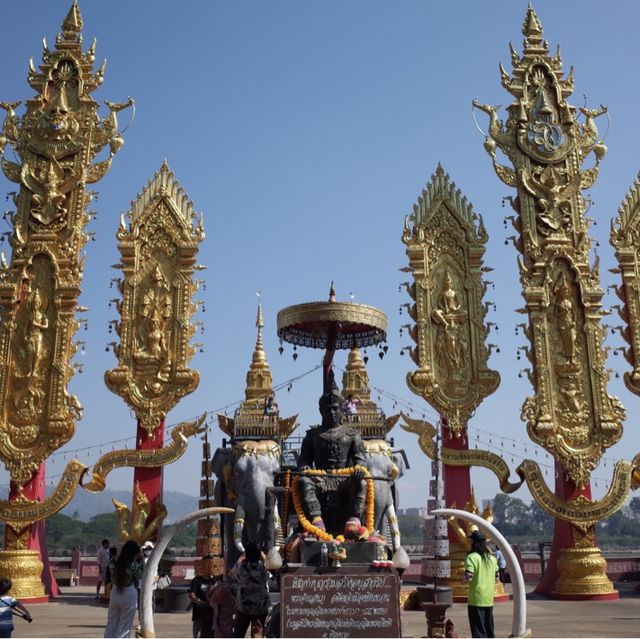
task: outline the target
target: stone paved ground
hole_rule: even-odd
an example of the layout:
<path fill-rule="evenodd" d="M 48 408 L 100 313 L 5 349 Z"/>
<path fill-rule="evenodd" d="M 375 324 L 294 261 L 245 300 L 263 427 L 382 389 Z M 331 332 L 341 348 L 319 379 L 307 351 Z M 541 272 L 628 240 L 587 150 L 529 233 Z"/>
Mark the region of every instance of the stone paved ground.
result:
<path fill-rule="evenodd" d="M 531 595 L 528 601 L 528 625 L 534 637 L 640 637 L 640 594 L 634 593 L 632 586 L 621 585 L 622 597 L 620 601 L 591 603 L 585 602 L 562 602 L 545 600 Z M 16 617 L 13 637 L 102 637 L 106 620 L 107 606 L 96 602 L 93 598 L 94 591 L 92 587 L 63 588 L 63 598 L 50 603 L 30 606 L 34 619 L 31 625 Z M 157 613 L 155 620 L 156 636 L 161 637 L 191 637 L 190 614 L 186 613 Z M 403 623 L 404 637 L 421 637 L 427 635 L 423 612 L 403 612 Z M 502 603 L 495 606 L 496 631 L 500 637 L 508 637 L 511 629 L 512 603 Z M 467 637 L 466 605 L 457 604 L 452 607 L 449 617 L 454 621 L 458 636 Z"/>

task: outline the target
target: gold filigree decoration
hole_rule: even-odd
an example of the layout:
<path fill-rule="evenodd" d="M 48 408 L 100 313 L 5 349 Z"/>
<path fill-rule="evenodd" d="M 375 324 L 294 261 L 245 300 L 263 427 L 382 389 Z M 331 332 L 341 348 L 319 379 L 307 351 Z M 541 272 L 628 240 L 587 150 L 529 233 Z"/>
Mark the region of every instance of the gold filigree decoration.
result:
<path fill-rule="evenodd" d="M 529 325 L 523 330 L 531 345 L 524 350 L 533 368 L 528 372 L 535 394 L 524 402 L 522 413 L 530 438 L 557 458 L 579 489 L 583 489 L 605 451 L 620 439 L 625 413 L 620 401 L 607 393 L 608 372 L 605 366 L 606 353 L 603 347 L 604 329 L 601 324 L 603 291 L 600 287 L 598 261 L 590 263 L 591 240 L 588 230 L 583 191 L 593 185 L 606 148 L 599 139 L 595 120 L 606 112 L 606 107 L 577 109 L 566 102 L 573 90 L 573 76 L 564 77 L 560 55 L 550 56 L 540 22 L 530 6 L 523 25 L 524 48 L 521 56 L 512 49 L 513 74 L 509 75 L 501 65 L 502 85 L 516 99 L 509 107 L 506 123 L 499 119 L 496 107 L 474 101 L 474 106 L 489 115 L 489 129 L 485 145 L 500 179 L 517 190 L 517 198 L 509 198 L 516 215 L 512 221 L 516 234 L 512 239 L 519 253 L 518 262 Z M 515 168 L 505 171 L 496 163 L 496 149 L 502 151 Z M 591 167 L 582 167 L 592 152 L 596 162 Z M 580 113 L 584 118 L 582 123 L 577 120 Z"/>
<path fill-rule="evenodd" d="M 407 382 L 412 391 L 422 396 L 446 420 L 446 424 L 456 436 L 460 436 L 466 428 L 470 416 L 487 395 L 495 391 L 500 381 L 499 374 L 487 367 L 490 350 L 485 344 L 490 328 L 485 322 L 487 308 L 481 301 L 488 284 L 483 282 L 482 274 L 492 269 L 483 266 L 484 245 L 488 239 L 482 221 L 439 164 L 435 173 L 415 205 L 413 214 L 406 219 L 403 238 L 414 282 L 405 286 L 415 303 L 411 316 L 416 324 L 405 327 L 416 345 L 409 353 L 419 369 L 407 375 Z"/>
<path fill-rule="evenodd" d="M 640 455 L 632 462 L 621 460 L 616 463 L 609 490 L 601 500 L 590 500 L 583 496 L 571 501 L 560 500 L 547 487 L 541 470 L 537 462 L 525 459 L 515 470 L 521 479 L 518 483 L 509 481 L 510 470 L 502 458 L 491 452 L 478 450 L 468 451 L 451 449 L 444 447 L 439 451 L 442 460 L 445 465 L 466 467 L 480 466 L 491 470 L 498 478 L 501 490 L 506 493 L 513 493 L 525 482 L 536 502 L 547 512 L 554 517 L 568 521 L 577 526 L 589 526 L 610 516 L 619 510 L 625 502 L 632 486 L 632 471 L 640 467 Z M 435 437 L 437 429 L 426 421 L 410 418 L 402 413 L 405 423 L 400 425 L 403 429 L 418 435 L 419 446 L 429 458 L 434 460 L 436 456 Z"/>
<path fill-rule="evenodd" d="M 624 374 L 624 381 L 627 388 L 636 395 L 640 395 L 640 257 L 638 250 L 640 243 L 640 173 L 618 209 L 618 216 L 611 224 L 610 242 L 614 248 L 622 280 L 622 284 L 613 288 L 623 305 L 618 307 L 618 312 L 625 326 L 619 329 L 622 336 L 630 347 L 620 349 L 633 370 Z"/>
<path fill-rule="evenodd" d="M 159 449 L 137 450 L 122 449 L 108 452 L 101 456 L 94 467 L 92 473 L 91 481 L 82 484 L 83 488 L 90 492 L 100 492 L 105 488 L 107 475 L 114 469 L 122 467 L 135 467 L 154 468 L 172 463 L 181 457 L 188 445 L 187 438 L 193 435 L 202 433 L 206 428 L 206 412 L 196 420 L 182 422 L 173 428 L 171 432 L 172 443 Z"/>
<path fill-rule="evenodd" d="M 13 162 L 2 157 L 1 166 L 7 178 L 19 186 L 12 199 L 15 209 L 7 217 L 12 227 L 10 264 L 3 257 L 0 273 L 0 456 L 16 485 L 23 486 L 49 455 L 72 438 L 81 410 L 80 402 L 66 390 L 77 367 L 71 363 L 76 347 L 73 337 L 79 323 L 74 320 L 85 261 L 79 257 L 89 237 L 84 230 L 92 215 L 86 208 L 93 197 L 85 191 L 86 184 L 104 176 L 123 141 L 118 129 L 117 112 L 132 102 L 108 106 L 109 116 L 101 117 L 91 94 L 103 81 L 104 65 L 94 71 L 95 45 L 83 52 L 81 32 L 82 18 L 75 2 L 64 20 L 53 49 L 44 48 L 42 63 L 37 68 L 31 64 L 27 81 L 36 93 L 27 103 L 22 115 L 16 112 L 21 102 L 0 102 L 0 107 L 6 112 L 0 138 L 0 156 L 10 147 L 19 161 Z M 95 157 L 107 146 L 111 149 L 108 159 L 96 164 Z"/>
<path fill-rule="evenodd" d="M 57 513 L 69 503 L 73 497 L 88 466 L 74 459 L 67 464 L 61 478 L 53 492 L 42 501 L 32 501 L 21 495 L 10 501 L 0 500 L 0 520 L 4 522 L 19 535 L 21 531 L 35 522 L 45 519 Z"/>
<path fill-rule="evenodd" d="M 191 300 L 199 285 L 193 280 L 199 243 L 204 239 L 202 216 L 197 216 L 187 195 L 165 162 L 139 196 L 126 216 L 122 216 L 118 236 L 123 278 L 117 283 L 123 299 L 117 305 L 121 319 L 114 324 L 121 343 L 114 348 L 118 361 L 118 367 L 105 373 L 105 381 L 109 389 L 122 397 L 135 413 L 141 425 L 149 436 L 181 398 L 194 391 L 200 381 L 198 372 L 187 367 L 196 350 L 190 341 L 197 328 L 191 319 L 196 307 Z M 131 221 L 127 226 L 126 217 Z"/>
<path fill-rule="evenodd" d="M 128 506 L 112 497 L 112 501 L 117 512 L 118 518 L 118 523 L 119 537 L 123 542 L 131 539 L 141 544 L 155 536 L 160 525 L 167 515 L 167 510 L 164 504 L 158 504 L 158 513 L 148 524 L 147 522 L 151 509 L 150 503 L 147 497 L 140 489 L 139 482 L 136 482 L 134 493 L 133 510 L 131 513 Z"/>

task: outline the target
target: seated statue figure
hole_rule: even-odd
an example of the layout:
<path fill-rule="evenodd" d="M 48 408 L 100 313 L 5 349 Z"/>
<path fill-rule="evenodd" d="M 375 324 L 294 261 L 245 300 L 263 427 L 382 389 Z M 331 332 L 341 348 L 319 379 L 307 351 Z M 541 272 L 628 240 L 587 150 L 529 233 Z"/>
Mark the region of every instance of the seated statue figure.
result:
<path fill-rule="evenodd" d="M 300 476 L 298 483 L 306 516 L 313 525 L 335 536 L 343 532 L 348 519 L 357 518 L 361 521 L 365 507 L 367 484 L 362 470 L 356 469 L 351 475 L 337 476 L 331 474 L 337 470 L 357 466 L 366 467 L 366 457 L 359 431 L 342 422 L 344 415 L 343 399 L 334 384 L 331 392 L 323 394 L 319 401 L 319 407 L 322 418 L 321 425 L 308 430 L 303 440 L 299 461 L 299 470 L 304 471 L 315 469 L 324 470 L 327 474 L 308 474 Z"/>

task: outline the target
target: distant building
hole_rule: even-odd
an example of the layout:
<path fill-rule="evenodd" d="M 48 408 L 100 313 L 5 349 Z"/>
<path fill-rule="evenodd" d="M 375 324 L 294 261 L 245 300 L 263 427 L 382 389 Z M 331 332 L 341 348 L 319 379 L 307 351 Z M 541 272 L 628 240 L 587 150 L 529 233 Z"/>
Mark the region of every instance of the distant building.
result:
<path fill-rule="evenodd" d="M 427 518 L 428 512 L 427 507 L 413 507 L 411 508 L 404 508 L 398 509 L 397 513 L 400 515 L 414 516 L 418 516 L 423 518 Z"/>

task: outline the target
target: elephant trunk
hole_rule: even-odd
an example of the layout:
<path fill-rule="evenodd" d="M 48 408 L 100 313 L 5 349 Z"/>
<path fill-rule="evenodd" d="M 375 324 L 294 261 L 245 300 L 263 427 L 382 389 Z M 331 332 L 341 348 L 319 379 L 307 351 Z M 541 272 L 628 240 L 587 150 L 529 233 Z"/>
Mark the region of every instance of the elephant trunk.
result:
<path fill-rule="evenodd" d="M 401 545 L 401 536 L 399 528 L 398 520 L 393 502 L 388 506 L 386 513 L 389 525 L 392 544 L 392 548 L 394 552 L 398 550 Z"/>
<path fill-rule="evenodd" d="M 238 503 L 236 507 L 233 532 L 234 536 L 234 542 L 235 546 L 240 553 L 244 553 L 245 549 L 242 541 L 245 522 L 245 511 L 243 506 Z"/>

